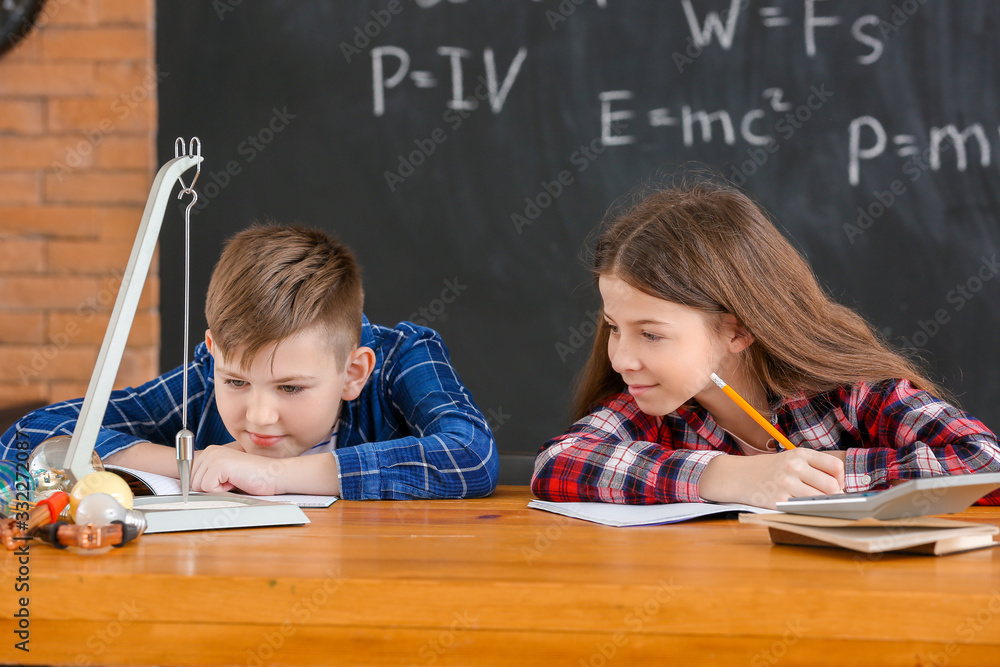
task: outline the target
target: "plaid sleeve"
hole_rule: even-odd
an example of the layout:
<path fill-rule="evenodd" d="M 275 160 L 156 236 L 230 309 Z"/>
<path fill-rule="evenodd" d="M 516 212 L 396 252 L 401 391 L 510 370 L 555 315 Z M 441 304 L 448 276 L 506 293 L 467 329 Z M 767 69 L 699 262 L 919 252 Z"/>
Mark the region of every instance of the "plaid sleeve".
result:
<path fill-rule="evenodd" d="M 724 452 L 706 449 L 673 448 L 676 436 L 659 419 L 641 412 L 628 394 L 619 394 L 603 402 L 592 412 L 571 426 L 566 433 L 545 443 L 536 459 L 531 485 L 533 493 L 540 498 L 560 502 L 608 502 L 628 504 L 649 504 L 675 502 L 702 502 L 699 492 L 700 477 L 709 461 Z"/>
<path fill-rule="evenodd" d="M 175 436 L 182 426 L 182 367 L 174 370 L 138 387 L 116 390 L 111 394 L 94 448 L 102 459 L 120 450 L 145 441 L 173 446 Z M 72 435 L 79 416 L 83 399 L 62 402 L 31 412 L 16 423 L 0 438 L 0 449 L 5 460 L 13 458 L 15 443 L 28 441 L 31 450 L 45 440 L 58 435 Z M 187 367 L 189 386 L 189 424 L 197 424 L 203 411 L 207 396 L 211 367 L 210 358 L 202 343 L 196 352 L 194 360 Z"/>
<path fill-rule="evenodd" d="M 847 491 L 884 488 L 894 481 L 933 476 L 968 473 L 1000 471 L 1000 447 L 994 434 L 982 423 L 963 411 L 924 391 L 916 389 L 906 380 L 884 382 L 872 386 L 862 383 L 853 388 L 850 401 L 856 411 L 858 427 L 866 447 L 848 450 L 845 471 L 847 478 Z M 984 496 L 980 504 L 1000 504 L 1000 491 Z"/>
<path fill-rule="evenodd" d="M 498 451 L 487 421 L 458 377 L 442 339 L 435 331 L 421 327 L 412 327 L 411 334 L 387 358 L 378 377 L 378 398 L 393 415 L 395 421 L 406 425 L 394 437 L 335 450 L 340 472 L 342 498 L 349 499 L 461 498 L 489 496 L 496 487 L 499 469 Z"/>

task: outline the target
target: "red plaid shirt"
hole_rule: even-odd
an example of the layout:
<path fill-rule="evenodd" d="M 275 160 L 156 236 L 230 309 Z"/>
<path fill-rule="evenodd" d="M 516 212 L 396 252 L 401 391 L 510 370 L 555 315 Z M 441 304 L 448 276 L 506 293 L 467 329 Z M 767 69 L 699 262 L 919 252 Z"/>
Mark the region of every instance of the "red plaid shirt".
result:
<path fill-rule="evenodd" d="M 846 492 L 885 488 L 893 481 L 938 475 L 1000 471 L 1000 446 L 995 435 L 983 424 L 966 413 L 924 391 L 913 388 L 907 379 L 870 384 L 863 383 L 811 398 L 801 396 L 784 399 L 775 409 L 778 427 L 796 446 L 821 450 L 846 450 Z M 736 441 L 701 406 L 683 407 L 661 418 L 644 414 L 629 394 L 620 393 L 596 405 L 592 412 L 571 426 L 567 432 L 545 443 L 536 459 L 531 487 L 539 498 L 555 501 L 593 501 L 636 504 L 701 501 L 698 483 L 709 460 L 722 454 L 743 455 Z M 1000 505 L 1000 489 L 984 497 L 979 503 Z"/>

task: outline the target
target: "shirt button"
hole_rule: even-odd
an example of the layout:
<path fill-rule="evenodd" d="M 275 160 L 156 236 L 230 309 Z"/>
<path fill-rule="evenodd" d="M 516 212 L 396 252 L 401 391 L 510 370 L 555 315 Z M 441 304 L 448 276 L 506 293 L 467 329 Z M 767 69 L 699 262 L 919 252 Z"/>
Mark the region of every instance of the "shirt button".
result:
<path fill-rule="evenodd" d="M 860 477 L 860 483 L 866 485 L 871 483 L 871 476 L 867 474 L 865 474 Z"/>

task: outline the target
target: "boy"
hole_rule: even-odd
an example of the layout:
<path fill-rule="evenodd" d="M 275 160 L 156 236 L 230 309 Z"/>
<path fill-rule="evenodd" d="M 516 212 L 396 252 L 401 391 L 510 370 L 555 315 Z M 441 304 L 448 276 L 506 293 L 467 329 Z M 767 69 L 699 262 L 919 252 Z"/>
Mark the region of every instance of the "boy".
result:
<path fill-rule="evenodd" d="M 184 372 L 189 379 L 188 428 L 196 434 L 191 489 L 212 492 L 236 488 L 255 495 L 294 493 L 338 495 L 345 499 L 457 498 L 488 496 L 496 487 L 499 454 L 487 422 L 452 368 L 446 347 L 437 332 L 405 322 L 392 329 L 370 324 L 362 313 L 363 293 L 359 267 L 348 248 L 319 230 L 270 225 L 256 226 L 235 235 L 227 244 L 212 275 L 206 300 L 207 332 L 190 363 L 141 386 L 113 392 L 95 448 L 104 462 L 178 477 L 173 440 L 182 423 L 181 390 Z M 30 439 L 32 449 L 49 437 L 73 433 L 81 399 L 48 406 L 24 417 L 0 438 L 3 459 L 13 459 L 17 437 Z"/>

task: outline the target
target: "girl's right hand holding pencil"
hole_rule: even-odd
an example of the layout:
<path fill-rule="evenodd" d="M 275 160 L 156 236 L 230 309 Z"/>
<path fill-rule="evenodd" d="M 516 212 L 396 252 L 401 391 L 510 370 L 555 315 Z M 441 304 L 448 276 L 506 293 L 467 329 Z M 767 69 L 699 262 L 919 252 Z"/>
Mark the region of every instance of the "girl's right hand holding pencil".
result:
<path fill-rule="evenodd" d="M 845 452 L 828 453 L 799 447 L 793 450 L 770 455 L 752 456 L 717 456 L 707 465 L 700 481 L 700 495 L 705 500 L 720 502 L 734 502 L 775 509 L 775 503 L 797 497 L 842 493 L 845 484 L 844 461 L 837 455 Z"/>

